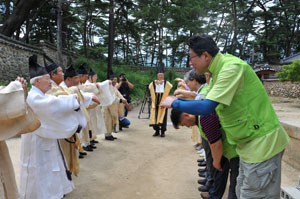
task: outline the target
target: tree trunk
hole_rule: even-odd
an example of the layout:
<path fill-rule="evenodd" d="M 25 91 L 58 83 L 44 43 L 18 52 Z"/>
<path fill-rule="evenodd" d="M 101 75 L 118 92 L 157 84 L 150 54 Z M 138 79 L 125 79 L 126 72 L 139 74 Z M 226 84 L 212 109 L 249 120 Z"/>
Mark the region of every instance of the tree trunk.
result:
<path fill-rule="evenodd" d="M 4 20 L 7 20 L 9 18 L 10 14 L 10 5 L 11 1 L 10 0 L 6 0 L 5 3 L 5 10 L 6 8 L 4 16 Z"/>
<path fill-rule="evenodd" d="M 137 39 L 136 46 L 136 61 L 137 67 L 139 64 L 139 57 L 140 45 L 140 41 L 141 40 Z"/>
<path fill-rule="evenodd" d="M 58 65 L 62 67 L 63 67 L 63 63 L 62 52 L 63 48 L 62 43 L 62 0 L 60 0 L 58 1 L 57 16 L 57 49 L 58 61 Z"/>
<path fill-rule="evenodd" d="M 24 22 L 28 17 L 30 12 L 33 8 L 35 8 L 40 5 L 40 3 L 44 2 L 46 0 L 19 0 L 14 9 L 12 13 L 6 21 L 4 22 L 2 27 L 0 27 L 0 33 L 1 33 L 9 37 L 13 36 L 13 34 Z"/>
<path fill-rule="evenodd" d="M 31 22 L 29 17 L 26 21 L 26 32 L 23 38 L 23 41 L 26 41 L 26 43 L 29 43 L 29 34 L 34 24 L 42 9 L 42 7 L 47 3 L 45 2 L 47 1 L 43 2 L 37 10 L 35 14 L 31 19 Z"/>
<path fill-rule="evenodd" d="M 189 68 L 190 67 L 189 60 L 189 56 L 187 56 L 186 68 Z M 190 39 L 193 35 L 192 31 L 191 30 L 190 33 Z"/>
<path fill-rule="evenodd" d="M 109 37 L 108 54 L 108 63 L 107 78 L 109 78 L 109 77 L 112 73 L 113 56 L 113 52 L 114 30 L 114 0 L 110 0 L 109 20 Z"/>
<path fill-rule="evenodd" d="M 152 47 L 152 54 L 151 63 L 151 67 L 153 67 L 155 55 L 156 43 L 157 40 L 156 37 L 157 36 L 155 31 L 154 39 L 154 43 Z"/>

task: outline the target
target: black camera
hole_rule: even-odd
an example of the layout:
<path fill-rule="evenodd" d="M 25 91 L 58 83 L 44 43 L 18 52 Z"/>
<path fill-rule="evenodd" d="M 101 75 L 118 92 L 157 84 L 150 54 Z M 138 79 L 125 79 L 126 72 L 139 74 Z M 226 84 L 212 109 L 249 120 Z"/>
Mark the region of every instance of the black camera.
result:
<path fill-rule="evenodd" d="M 121 80 L 121 81 L 126 82 L 127 80 L 125 76 L 123 76 Z"/>

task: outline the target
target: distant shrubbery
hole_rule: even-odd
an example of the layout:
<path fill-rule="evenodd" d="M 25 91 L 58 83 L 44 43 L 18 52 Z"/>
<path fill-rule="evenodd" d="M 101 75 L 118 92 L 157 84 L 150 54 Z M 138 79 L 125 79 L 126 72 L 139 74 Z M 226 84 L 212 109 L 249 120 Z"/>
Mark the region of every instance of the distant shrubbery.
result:
<path fill-rule="evenodd" d="M 130 82 L 134 85 L 134 89 L 131 90 L 131 98 L 134 100 L 138 99 L 142 99 L 145 93 L 146 88 L 150 83 L 152 81 L 156 79 L 156 74 L 155 70 L 143 71 L 137 69 L 139 68 L 133 68 L 129 66 L 125 66 L 119 67 L 113 66 L 113 70 L 117 76 L 121 73 L 125 73 Z M 74 65 L 77 69 L 82 63 L 86 63 L 88 66 L 92 66 L 94 68 L 98 75 L 98 81 L 102 81 L 106 80 L 107 74 L 107 62 L 102 60 L 94 60 L 83 58 L 78 58 L 74 63 Z M 165 72 L 165 79 L 169 81 L 173 86 L 174 87 L 171 91 L 172 94 L 175 89 L 177 85 L 174 80 L 177 77 L 183 77 L 182 75 L 178 75 L 175 71 L 168 70 L 170 71 Z"/>
<path fill-rule="evenodd" d="M 277 73 L 277 77 L 278 76 L 280 77 L 280 81 L 285 81 L 290 80 L 291 82 L 300 81 L 300 60 L 293 60 L 292 64 L 288 65 L 283 65 L 282 68 L 282 72 Z"/>

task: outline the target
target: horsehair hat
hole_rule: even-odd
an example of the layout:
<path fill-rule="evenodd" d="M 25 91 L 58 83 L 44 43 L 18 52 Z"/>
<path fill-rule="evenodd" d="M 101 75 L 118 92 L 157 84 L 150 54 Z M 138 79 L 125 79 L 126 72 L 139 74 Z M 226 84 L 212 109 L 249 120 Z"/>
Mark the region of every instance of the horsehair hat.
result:
<path fill-rule="evenodd" d="M 43 67 L 37 63 L 37 56 L 35 55 L 31 55 L 33 56 L 29 57 L 29 74 L 31 79 L 35 77 L 41 76 L 45 74 L 49 74 L 48 73 L 45 68 L 46 67 Z"/>
<path fill-rule="evenodd" d="M 78 74 L 81 75 L 88 74 L 88 72 L 87 68 L 86 63 L 84 63 L 80 65 L 78 69 Z"/>
<path fill-rule="evenodd" d="M 49 74 L 55 71 L 59 66 L 55 63 L 52 63 L 48 65 L 47 64 L 46 69 Z"/>
<path fill-rule="evenodd" d="M 92 76 L 96 74 L 96 73 L 93 67 L 90 67 L 89 75 Z"/>
<path fill-rule="evenodd" d="M 74 68 L 73 65 L 71 65 L 67 67 L 65 71 L 65 75 L 64 73 L 65 78 L 70 77 L 78 76 L 78 74 Z"/>

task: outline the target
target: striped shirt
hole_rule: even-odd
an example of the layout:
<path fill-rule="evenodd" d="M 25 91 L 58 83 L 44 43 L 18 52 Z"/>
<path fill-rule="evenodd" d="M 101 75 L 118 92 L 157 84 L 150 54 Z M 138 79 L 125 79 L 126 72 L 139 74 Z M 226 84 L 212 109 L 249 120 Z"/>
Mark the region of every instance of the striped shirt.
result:
<path fill-rule="evenodd" d="M 212 144 L 216 142 L 217 141 L 222 138 L 222 134 L 220 130 L 221 127 L 218 116 L 215 111 L 210 115 L 208 116 L 200 116 L 200 123 L 202 127 L 202 129 L 207 138 L 209 143 Z M 197 116 L 196 118 L 198 118 Z"/>

